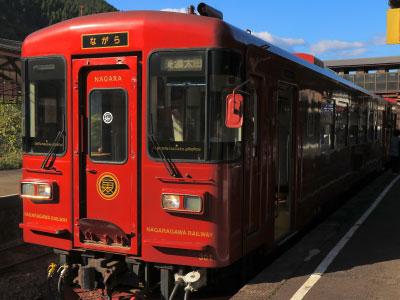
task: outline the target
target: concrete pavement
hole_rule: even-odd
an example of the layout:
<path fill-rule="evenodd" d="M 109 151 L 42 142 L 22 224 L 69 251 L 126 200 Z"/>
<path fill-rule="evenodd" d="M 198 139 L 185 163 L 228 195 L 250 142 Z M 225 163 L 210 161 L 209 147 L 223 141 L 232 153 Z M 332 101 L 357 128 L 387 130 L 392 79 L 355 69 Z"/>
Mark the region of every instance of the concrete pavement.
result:
<path fill-rule="evenodd" d="M 0 171 L 0 197 L 19 193 L 19 182 L 22 178 L 22 171 L 23 170 L 20 169 L 16 170 L 8 170 Z"/>
<path fill-rule="evenodd" d="M 282 255 L 239 291 L 232 299 L 236 300 L 249 299 L 256 300 L 261 299 L 284 300 L 338 300 L 359 300 L 372 299 L 387 300 L 400 299 L 400 180 L 392 187 L 376 208 L 348 241 L 316 283 L 312 286 L 307 286 L 308 292 L 304 297 L 294 297 L 295 293 L 300 289 L 317 267 L 360 217 L 395 177 L 390 172 L 386 172 L 366 187 L 342 207 Z"/>

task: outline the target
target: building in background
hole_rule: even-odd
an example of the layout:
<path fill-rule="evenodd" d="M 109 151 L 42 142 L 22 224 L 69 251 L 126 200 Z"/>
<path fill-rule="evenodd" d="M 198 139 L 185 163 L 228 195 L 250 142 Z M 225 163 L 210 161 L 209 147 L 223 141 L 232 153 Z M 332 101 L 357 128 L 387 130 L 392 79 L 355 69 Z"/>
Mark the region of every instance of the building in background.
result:
<path fill-rule="evenodd" d="M 21 50 L 22 42 L 4 39 L 0 39 L 0 104 L 5 103 L 16 103 L 20 101 L 21 89 Z"/>
<path fill-rule="evenodd" d="M 331 60 L 324 61 L 325 66 L 333 70 L 341 77 L 353 83 L 377 94 L 385 98 L 396 99 L 400 99 L 399 73 L 400 69 L 400 56 L 392 56 L 388 57 L 364 58 L 351 59 Z"/>

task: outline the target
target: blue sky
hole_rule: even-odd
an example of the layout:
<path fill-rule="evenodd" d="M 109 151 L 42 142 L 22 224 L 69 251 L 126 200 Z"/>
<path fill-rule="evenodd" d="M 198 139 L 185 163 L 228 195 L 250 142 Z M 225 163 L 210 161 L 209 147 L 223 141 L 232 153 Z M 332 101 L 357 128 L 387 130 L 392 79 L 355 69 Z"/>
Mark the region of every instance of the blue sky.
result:
<path fill-rule="evenodd" d="M 285 1 L 269 0 L 243 1 L 231 0 L 210 0 L 205 2 L 223 12 L 225 21 L 245 30 L 250 29 L 252 33 L 290 52 L 301 52 L 313 54 L 323 60 L 353 58 L 391 56 L 400 56 L 400 45 L 386 45 L 386 13 L 389 8 L 387 0 L 333 0 L 329 1 L 321 0 L 289 0 Z M 164 1 L 158 0 L 145 1 L 123 0 L 106 0 L 119 10 L 167 10 L 185 11 L 190 4 L 197 6 L 198 2 L 175 0 Z"/>

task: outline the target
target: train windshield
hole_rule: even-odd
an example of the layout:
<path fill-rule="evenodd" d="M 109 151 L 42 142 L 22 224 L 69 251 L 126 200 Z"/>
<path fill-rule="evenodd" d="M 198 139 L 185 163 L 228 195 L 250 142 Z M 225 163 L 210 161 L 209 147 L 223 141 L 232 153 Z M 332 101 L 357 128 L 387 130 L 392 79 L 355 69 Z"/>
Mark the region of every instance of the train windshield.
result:
<path fill-rule="evenodd" d="M 202 51 L 156 52 L 151 55 L 149 63 L 149 114 L 148 133 L 150 138 L 148 144 L 148 153 L 155 158 L 159 158 L 161 150 L 171 159 L 183 160 L 210 161 L 232 160 L 240 157 L 240 142 L 241 138 L 240 129 L 225 128 L 225 98 L 240 80 L 239 71 L 240 67 L 240 55 L 228 51 L 217 50 L 208 52 Z M 206 53 L 210 54 L 206 61 Z"/>
<path fill-rule="evenodd" d="M 25 88 L 25 100 L 23 103 L 23 144 L 25 153 L 48 153 L 53 146 L 53 153 L 63 153 L 65 150 L 64 129 L 65 131 L 65 65 L 64 58 L 41 58 L 28 60 L 25 70 L 27 81 Z"/>

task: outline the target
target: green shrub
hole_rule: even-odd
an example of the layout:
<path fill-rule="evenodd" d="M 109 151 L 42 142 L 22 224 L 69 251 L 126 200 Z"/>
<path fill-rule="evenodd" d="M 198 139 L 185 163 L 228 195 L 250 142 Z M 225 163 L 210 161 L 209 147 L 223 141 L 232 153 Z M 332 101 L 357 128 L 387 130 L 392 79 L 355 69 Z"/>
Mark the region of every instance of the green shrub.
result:
<path fill-rule="evenodd" d="M 22 164 L 21 146 L 22 142 L 21 133 L 21 110 L 20 105 L 10 104 L 0 104 L 0 170 L 20 168 Z"/>
<path fill-rule="evenodd" d="M 0 170 L 17 169 L 21 168 L 22 166 L 22 153 L 20 152 L 18 153 L 12 153 L 0 155 Z"/>

